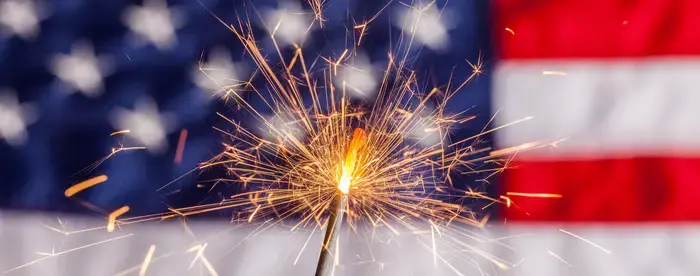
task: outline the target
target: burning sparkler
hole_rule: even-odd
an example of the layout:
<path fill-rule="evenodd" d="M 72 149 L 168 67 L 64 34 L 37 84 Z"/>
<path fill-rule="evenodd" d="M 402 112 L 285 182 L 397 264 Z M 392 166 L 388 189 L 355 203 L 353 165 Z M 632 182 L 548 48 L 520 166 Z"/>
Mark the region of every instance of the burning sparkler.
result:
<path fill-rule="evenodd" d="M 483 226 L 487 217 L 481 218 L 462 204 L 466 199 L 477 198 L 510 203 L 510 199 L 490 199 L 479 191 L 457 189 L 451 184 L 455 175 L 483 172 L 475 164 L 542 145 L 534 143 L 490 153 L 491 148 L 477 148 L 480 136 L 506 126 L 501 126 L 459 141 L 450 141 L 449 133 L 453 128 L 474 118 L 461 113 L 447 114 L 446 105 L 455 94 L 482 72 L 482 62 L 470 63 L 472 71 L 464 80 L 426 90 L 411 69 L 409 52 L 390 52 L 373 99 L 360 105 L 351 103 L 352 87 L 343 81 L 339 82 L 338 68 L 351 64 L 368 26 L 369 20 L 350 28 L 353 38 L 352 47 L 336 57 L 317 57 L 308 60 L 300 46 L 293 44 L 293 57 L 285 58 L 273 31 L 270 35 L 278 59 L 276 63 L 258 47 L 250 20 L 239 20 L 237 25 L 226 24 L 240 41 L 257 68 L 256 76 L 235 86 L 222 87 L 225 99 L 256 119 L 265 130 L 260 134 L 255 127 L 218 114 L 232 125 L 232 130 L 216 128 L 231 139 L 223 145 L 226 150 L 198 168 L 224 167 L 229 175 L 215 182 L 233 183 L 243 191 L 219 202 L 176 209 L 166 213 L 115 220 L 129 208 L 122 208 L 119 214 L 110 217 L 110 230 L 118 223 L 131 223 L 154 219 L 166 219 L 232 208 L 237 208 L 240 220 L 251 222 L 257 219 L 273 216 L 276 224 L 297 217 L 293 230 L 303 227 L 326 227 L 316 275 L 327 275 L 335 268 L 335 260 L 331 256 L 338 253 L 338 231 L 344 221 L 354 230 L 360 226 L 385 227 L 397 234 L 404 232 L 418 233 L 418 222 L 429 223 L 435 261 L 444 259 L 438 255 L 435 235 L 441 235 L 454 224 Z M 397 49 L 411 48 L 415 34 L 402 32 Z M 445 246 L 459 251 L 467 245 L 454 242 Z M 270 22 L 267 30 L 278 30 L 282 22 Z M 249 97 L 255 97 L 263 106 L 256 106 Z M 491 256 L 486 257 L 501 266 L 506 266 Z M 430 133 L 430 139 L 415 133 Z M 259 79 L 264 79 L 264 85 L 257 85 Z M 323 18 L 319 13 L 312 18 Z M 495 174 L 504 168 L 491 171 Z"/>
<path fill-rule="evenodd" d="M 167 219 L 236 207 L 239 220 L 248 222 L 272 216 L 276 224 L 296 218 L 292 230 L 310 226 L 316 228 L 327 224 L 316 275 L 325 275 L 334 269 L 336 263 L 330 254 L 338 254 L 338 231 L 344 220 L 353 230 L 363 225 L 372 228 L 386 227 L 396 234 L 419 232 L 419 222 L 430 224 L 433 247 L 437 246 L 435 234 L 441 235 L 454 224 L 483 226 L 485 220 L 462 204 L 471 197 L 503 202 L 499 199 L 490 199 L 479 191 L 454 189 L 451 181 L 456 175 L 478 173 L 477 163 L 539 145 L 534 144 L 488 154 L 491 148 L 477 148 L 480 136 L 506 126 L 501 126 L 459 141 L 450 141 L 449 134 L 453 128 L 474 118 L 461 113 L 447 114 L 446 105 L 455 94 L 482 72 L 482 62 L 469 63 L 473 72 L 462 81 L 425 90 L 414 71 L 409 69 L 410 57 L 408 50 L 388 53 L 388 62 L 372 99 L 364 98 L 365 104 L 351 103 L 352 87 L 343 81 L 339 82 L 338 67 L 349 66 L 358 51 L 347 49 L 335 58 L 319 56 L 309 61 L 300 46 L 293 44 L 293 57 L 285 58 L 273 31 L 270 35 L 278 59 L 274 62 L 258 46 L 250 20 L 239 20 L 238 25 L 225 24 L 240 41 L 257 68 L 256 76 L 234 87 L 221 87 L 225 92 L 224 99 L 255 118 L 260 124 L 253 126 L 218 114 L 232 125 L 232 129 L 217 129 L 230 138 L 223 152 L 199 168 L 224 167 L 231 177 L 215 180 L 234 184 L 244 191 L 216 203 L 173 209 L 167 213 L 123 219 L 119 223 L 130 223 L 158 218 Z M 353 49 L 357 48 L 368 27 L 369 20 L 352 28 Z M 399 44 L 412 44 L 414 34 L 402 32 Z M 456 248 L 464 245 L 448 244 L 447 248 Z M 263 126 L 263 133 L 257 132 L 255 126 Z M 428 139 L 415 133 L 431 134 Z M 251 96 L 263 107 L 252 103 Z M 278 30 L 273 26 L 268 26 L 267 30 Z M 256 80 L 263 78 L 262 87 Z M 398 44 L 397 49 L 408 49 Z M 278 26 L 284 22 L 273 22 Z"/>
<path fill-rule="evenodd" d="M 246 190 L 220 202 L 178 209 L 176 213 L 162 214 L 161 218 L 185 216 L 228 208 L 239 208 L 249 222 L 272 215 L 277 223 L 297 218 L 292 230 L 303 227 L 327 225 L 316 275 L 326 275 L 334 269 L 336 260 L 330 256 L 338 251 L 338 230 L 345 220 L 353 230 L 362 225 L 387 228 L 395 233 L 419 231 L 418 222 L 429 223 L 440 234 L 452 225 L 483 225 L 485 221 L 462 204 L 466 199 L 475 197 L 489 199 L 480 192 L 456 190 L 452 185 L 453 175 L 480 172 L 476 167 L 476 163 L 514 153 L 508 150 L 488 155 L 489 148 L 477 148 L 479 137 L 498 128 L 458 141 L 450 141 L 449 134 L 452 128 L 475 117 L 446 113 L 446 103 L 470 81 L 482 72 L 482 62 L 470 63 L 473 72 L 462 81 L 424 91 L 414 71 L 409 70 L 409 53 L 391 53 L 375 95 L 366 105 L 351 104 L 350 97 L 353 87 L 337 82 L 339 67 L 349 65 L 356 52 L 347 49 L 337 57 L 319 57 L 309 61 L 300 46 L 294 45 L 292 59 L 284 58 L 283 51 L 277 44 L 274 31 L 270 36 L 279 59 L 274 63 L 258 46 L 249 20 L 239 20 L 238 25 L 227 25 L 241 42 L 257 68 L 257 74 L 265 80 L 263 87 L 252 80 L 241 86 L 227 89 L 225 99 L 256 118 L 267 132 L 261 134 L 245 123 L 220 115 L 233 126 L 232 130 L 218 129 L 231 139 L 221 154 L 202 165 L 201 169 L 222 165 L 232 177 L 216 181 L 233 183 Z M 402 34 L 400 42 L 412 44 L 412 34 Z M 430 141 L 420 141 L 426 137 L 414 135 L 421 132 L 435 134 Z M 263 108 L 255 106 L 249 99 L 252 95 L 264 104 Z M 369 23 L 363 22 L 360 37 Z M 265 110 L 271 111 L 273 116 L 266 115 Z M 533 144 L 518 150 L 538 146 Z M 137 221 L 145 218 L 132 218 Z"/>
<path fill-rule="evenodd" d="M 324 238 L 320 256 L 316 272 L 316 276 L 332 275 L 333 260 L 330 258 L 332 250 L 331 249 L 336 243 L 338 235 L 338 230 L 342 224 L 345 210 L 348 200 L 348 194 L 352 184 L 353 174 L 354 174 L 356 162 L 366 138 L 366 133 L 361 128 L 357 128 L 354 132 L 342 168 L 342 172 L 338 186 L 338 190 L 331 204 L 331 212 L 328 220 L 328 224 Z"/>

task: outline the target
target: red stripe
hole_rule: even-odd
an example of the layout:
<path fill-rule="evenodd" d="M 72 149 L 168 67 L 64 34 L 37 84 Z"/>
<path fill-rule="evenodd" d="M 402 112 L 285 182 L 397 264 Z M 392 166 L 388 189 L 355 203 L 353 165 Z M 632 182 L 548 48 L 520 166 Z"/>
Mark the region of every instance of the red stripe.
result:
<path fill-rule="evenodd" d="M 700 34 L 697 29 L 700 24 L 700 0 L 640 0 L 636 1 L 622 0 L 495 0 L 495 7 L 497 50 L 499 57 L 504 59 L 557 58 L 591 58 L 634 57 L 670 55 L 700 55 Z M 505 29 L 512 29 L 514 35 Z"/>
<path fill-rule="evenodd" d="M 530 221 L 560 221 L 567 222 L 614 221 L 621 222 L 644 221 L 700 221 L 700 158 L 638 158 L 580 161 L 528 161 L 520 162 L 517 168 L 507 170 L 504 177 L 505 192 L 536 193 L 550 193 L 561 194 L 563 198 L 542 198 L 515 196 L 508 197 L 512 200 L 511 207 L 504 210 L 507 220 Z"/>

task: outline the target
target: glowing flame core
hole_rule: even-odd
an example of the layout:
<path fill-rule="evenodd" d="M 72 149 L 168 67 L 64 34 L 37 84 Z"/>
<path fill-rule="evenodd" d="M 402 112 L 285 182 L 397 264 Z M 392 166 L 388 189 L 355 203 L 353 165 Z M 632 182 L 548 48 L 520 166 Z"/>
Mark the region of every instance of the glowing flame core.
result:
<path fill-rule="evenodd" d="M 364 130 L 360 128 L 356 128 L 353 134 L 352 139 L 348 148 L 342 168 L 342 173 L 339 182 L 338 188 L 342 193 L 347 194 L 351 185 L 359 153 L 360 148 L 364 145 L 366 138 L 366 134 Z"/>

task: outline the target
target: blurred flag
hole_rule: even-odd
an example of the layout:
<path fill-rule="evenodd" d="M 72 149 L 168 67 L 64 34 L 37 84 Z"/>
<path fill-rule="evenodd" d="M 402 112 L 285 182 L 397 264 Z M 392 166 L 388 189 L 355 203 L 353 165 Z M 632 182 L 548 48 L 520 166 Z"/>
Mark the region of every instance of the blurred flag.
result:
<path fill-rule="evenodd" d="M 496 142 L 500 148 L 536 141 L 550 143 L 555 146 L 517 153 L 510 169 L 505 171 L 499 189 L 508 206 L 504 206 L 502 214 L 513 233 L 540 233 L 542 238 L 521 239 L 522 275 L 696 275 L 700 269 L 692 260 L 700 257 L 699 233 L 700 207 L 697 198 L 700 188 L 700 40 L 697 29 L 700 24 L 700 2 L 691 0 L 665 1 L 580 0 L 548 1 L 494 0 L 493 7 L 496 54 L 499 58 L 493 77 L 493 110 L 498 112 L 497 121 L 503 123 L 526 117 L 533 119 L 503 129 L 496 134 Z"/>
<path fill-rule="evenodd" d="M 464 274 L 480 272 L 484 275 L 644 275 L 699 275 L 698 226 L 681 227 L 675 223 L 700 220 L 700 204 L 695 203 L 700 187 L 700 90 L 700 62 L 695 61 L 700 53 L 700 4 L 694 0 L 660 1 L 548 0 L 436 1 L 443 10 L 428 10 L 424 24 L 411 29 L 425 47 L 413 60 L 418 76 L 427 76 L 438 85 L 448 83 L 456 64 L 481 57 L 496 68 L 463 89 L 450 103 L 456 113 L 466 109 L 478 119 L 453 133 L 455 141 L 479 133 L 495 115 L 496 126 L 533 117 L 495 132 L 498 149 L 539 141 L 554 146 L 517 153 L 501 179 L 490 182 L 500 192 L 489 194 L 501 200 L 505 208 L 490 221 L 504 222 L 479 239 L 478 251 L 510 264 L 509 271 L 464 259 L 457 265 Z M 170 204 L 184 206 L 219 198 L 231 190 L 200 188 L 197 174 L 180 177 L 218 150 L 220 137 L 213 129 L 217 111 L 231 112 L 219 105 L 220 85 L 237 85 L 252 72 L 235 37 L 212 16 L 212 12 L 227 22 L 235 22 L 250 2 L 238 1 L 88 1 L 0 0 L 0 206 L 4 211 L 20 209 L 103 213 L 129 204 L 131 214 L 160 212 Z M 119 254 L 118 249 L 83 251 L 64 266 L 53 257 L 74 252 L 71 248 L 58 249 L 68 234 L 51 230 L 65 225 L 34 214 L 0 218 L 0 242 L 13 250 L 0 249 L 0 269 L 24 275 L 72 275 L 79 273 L 112 275 L 125 269 L 134 274 L 143 266 L 132 263 L 84 266 L 85 254 Z M 385 1 L 340 1 L 323 1 L 325 18 L 322 36 L 313 29 L 305 47 L 320 54 L 339 54 L 347 45 L 347 20 L 374 19 L 363 40 L 361 68 L 382 64 L 400 26 L 389 10 L 373 17 L 386 6 Z M 232 268 L 222 255 L 216 269 L 249 271 L 247 260 L 256 260 L 256 269 L 279 269 L 275 261 L 291 265 L 291 253 L 271 261 L 257 256 L 283 252 L 303 244 L 265 240 L 236 251 L 249 254 Z M 437 254 L 426 254 L 425 245 L 403 237 L 410 244 L 398 251 L 384 252 L 403 263 L 385 271 L 399 275 L 424 272 L 433 275 L 455 275 L 451 269 L 430 272 Z M 158 230 L 144 226 L 136 253 L 128 255 L 142 257 L 151 244 L 179 240 L 190 255 L 202 253 L 204 245 L 190 245 L 191 237 L 175 224 L 162 224 Z M 272 1 L 254 1 L 262 16 L 282 17 L 281 7 L 309 10 L 306 4 L 289 6 Z M 66 188 L 97 174 L 109 175 L 76 198 L 66 199 Z M 72 235 L 74 248 L 131 237 L 116 230 L 117 235 L 99 232 L 87 243 L 82 236 Z M 341 76 L 364 91 L 376 87 L 373 78 L 341 71 Z M 308 31 L 296 28 L 306 22 L 295 22 L 282 26 L 287 43 L 294 43 Z M 244 241 L 249 232 L 215 240 L 220 255 L 231 253 L 227 246 Z M 382 272 L 385 263 L 371 268 L 348 266 L 344 273 L 351 275 Z M 481 173 L 456 185 L 483 187 Z M 179 255 L 177 274 L 185 271 L 190 256 Z M 35 258 L 38 251 L 45 266 L 21 266 Z M 200 222 L 192 224 L 207 229 L 229 229 L 227 224 L 213 226 Z M 450 18 L 448 26 L 436 19 L 438 13 Z M 91 226 L 104 224 L 103 218 L 83 222 Z M 285 239 L 289 236 L 266 233 L 266 238 Z M 309 270 L 311 259 L 295 269 Z M 270 41 L 261 40 L 264 49 L 271 50 Z M 101 159 L 117 151 L 119 158 Z M 162 271 L 173 271 L 175 266 L 164 266 Z M 200 67 L 211 75 L 203 77 Z"/>
<path fill-rule="evenodd" d="M 506 171 L 499 188 L 510 205 L 502 211 L 510 227 L 529 225 L 535 229 L 550 229 L 554 234 L 546 241 L 540 241 L 530 253 L 543 259 L 561 258 L 559 265 L 543 270 L 538 258 L 523 259 L 523 270 L 541 275 L 621 275 L 695 275 L 697 268 L 687 260 L 700 256 L 697 240 L 700 206 L 697 199 L 700 188 L 700 80 L 700 37 L 696 34 L 700 21 L 700 2 L 691 0 L 667 1 L 615 1 L 599 0 L 537 1 L 495 0 L 494 5 L 494 29 L 499 60 L 494 73 L 493 109 L 499 111 L 498 121 L 502 122 L 532 116 L 531 120 L 504 129 L 496 135 L 500 148 L 534 141 L 551 142 L 553 147 L 518 153 L 512 169 Z M 551 250 L 552 256 L 540 248 L 555 246 L 568 253 L 568 257 Z M 580 253 L 582 244 L 599 251 L 585 257 Z M 604 265 L 596 261 L 608 258 L 618 261 Z M 586 266 L 588 274 L 574 274 L 582 269 L 576 266 Z M 566 231 L 569 226 L 578 231 Z"/>
<path fill-rule="evenodd" d="M 506 215 L 510 220 L 544 221 L 696 221 L 700 219 L 700 209 L 696 196 L 700 191 L 700 104 L 700 78 L 696 77 L 700 70 L 700 36 L 695 34 L 700 22 L 700 2 L 688 0 L 667 2 L 637 1 L 633 4 L 623 1 L 519 1 L 497 0 L 495 15 L 500 61 L 495 74 L 493 107 L 501 112 L 497 118 L 505 122 L 532 115 L 532 120 L 506 128 L 497 135 L 500 146 L 511 146 L 534 141 L 555 142 L 555 147 L 519 153 L 517 168 L 507 171 L 502 188 L 506 192 L 559 194 L 563 198 L 551 200 L 533 197 L 513 197 L 513 208 L 507 208 Z"/>

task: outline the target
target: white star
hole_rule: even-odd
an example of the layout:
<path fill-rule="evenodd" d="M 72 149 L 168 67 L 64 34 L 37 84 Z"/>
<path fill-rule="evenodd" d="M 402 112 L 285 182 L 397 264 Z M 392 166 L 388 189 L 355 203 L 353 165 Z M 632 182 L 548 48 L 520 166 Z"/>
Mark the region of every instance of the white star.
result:
<path fill-rule="evenodd" d="M 37 36 L 39 32 L 39 22 L 41 21 L 43 12 L 42 7 L 33 1 L 27 0 L 5 0 L 0 2 L 0 26 L 11 34 L 20 36 L 24 39 L 31 39 Z"/>
<path fill-rule="evenodd" d="M 195 84 L 201 89 L 217 96 L 223 96 L 228 90 L 237 88 L 244 84 L 243 76 L 248 74 L 249 70 L 245 64 L 232 62 L 229 51 L 222 47 L 216 47 L 209 52 L 207 61 L 194 69 L 192 74 Z"/>
<path fill-rule="evenodd" d="M 173 131 L 175 127 L 175 120 L 171 114 L 160 114 L 156 105 L 151 99 L 142 99 L 136 103 L 134 110 L 118 109 L 112 114 L 111 121 L 114 128 L 120 130 L 128 130 L 126 135 L 134 139 L 147 148 L 149 152 L 156 154 L 165 152 L 168 148 L 167 135 Z"/>
<path fill-rule="evenodd" d="M 446 15 L 441 15 L 434 2 L 426 6 L 410 7 L 406 10 L 402 10 L 394 22 L 394 24 L 404 32 L 412 36 L 421 43 L 434 50 L 445 50 L 449 43 L 449 39 L 445 25 L 447 25 Z"/>
<path fill-rule="evenodd" d="M 90 43 L 80 42 L 73 45 L 70 55 L 62 54 L 58 54 L 51 59 L 50 69 L 57 78 L 70 87 L 69 91 L 76 90 L 87 96 L 92 97 L 98 96 L 102 93 L 103 87 L 102 79 L 106 75 L 110 74 L 111 68 L 109 60 L 103 57 L 97 58 Z"/>
<path fill-rule="evenodd" d="M 123 21 L 137 38 L 144 40 L 152 44 L 161 50 L 167 49 L 174 45 L 177 41 L 176 35 L 175 31 L 184 25 L 184 17 L 177 9 L 169 9 L 165 0 L 145 0 L 142 6 L 131 6 L 124 11 L 123 17 Z"/>
<path fill-rule="evenodd" d="M 12 92 L 4 90 L 0 92 L 0 139 L 3 139 L 12 146 L 19 146 L 23 144 L 26 139 L 27 134 L 26 130 L 26 126 L 32 123 L 36 120 L 36 113 L 37 113 L 32 105 L 24 104 L 20 105 L 16 95 Z"/>
<path fill-rule="evenodd" d="M 284 45 L 300 44 L 304 39 L 312 26 L 314 16 L 311 13 L 303 11 L 301 7 L 295 2 L 282 2 L 277 10 L 268 11 L 265 17 L 265 22 L 269 33 L 279 40 Z"/>
<path fill-rule="evenodd" d="M 337 87 L 345 88 L 349 95 L 360 98 L 368 98 L 376 95 L 376 90 L 378 83 L 376 70 L 373 65 L 371 65 L 368 58 L 364 55 L 357 55 L 351 64 L 339 67 L 337 76 L 334 80 Z"/>

